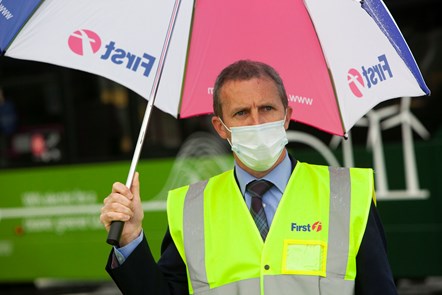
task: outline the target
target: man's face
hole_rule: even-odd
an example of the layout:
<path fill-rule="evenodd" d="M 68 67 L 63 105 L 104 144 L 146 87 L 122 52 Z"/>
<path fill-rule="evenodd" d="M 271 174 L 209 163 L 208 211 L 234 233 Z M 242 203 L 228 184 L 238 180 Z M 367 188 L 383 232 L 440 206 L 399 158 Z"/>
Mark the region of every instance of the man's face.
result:
<path fill-rule="evenodd" d="M 285 128 L 287 129 L 289 124 L 292 108 L 287 109 L 286 117 L 284 117 L 285 113 L 284 107 L 278 94 L 277 88 L 274 82 L 268 78 L 254 78 L 249 80 L 235 81 L 228 81 L 221 89 L 220 96 L 223 116 L 222 120 L 227 127 L 234 127 L 254 125 L 278 121 L 285 119 Z M 230 139 L 230 133 L 222 124 L 218 117 L 213 117 L 212 122 L 216 130 L 222 139 Z"/>

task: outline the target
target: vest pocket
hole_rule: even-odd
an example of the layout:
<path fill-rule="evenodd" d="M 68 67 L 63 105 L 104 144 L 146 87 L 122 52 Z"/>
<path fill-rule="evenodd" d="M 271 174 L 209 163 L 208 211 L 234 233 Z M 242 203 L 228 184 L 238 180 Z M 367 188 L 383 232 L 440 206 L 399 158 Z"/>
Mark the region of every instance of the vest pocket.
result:
<path fill-rule="evenodd" d="M 326 264 L 326 245 L 323 241 L 307 240 L 284 240 L 282 270 L 282 274 L 291 274 L 312 275 L 325 276 Z"/>

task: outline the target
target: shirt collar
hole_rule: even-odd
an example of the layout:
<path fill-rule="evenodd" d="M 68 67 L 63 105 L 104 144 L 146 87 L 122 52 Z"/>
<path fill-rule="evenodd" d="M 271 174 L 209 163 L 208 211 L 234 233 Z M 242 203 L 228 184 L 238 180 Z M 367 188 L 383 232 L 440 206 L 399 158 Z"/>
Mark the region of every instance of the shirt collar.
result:
<path fill-rule="evenodd" d="M 285 190 L 287 184 L 292 172 L 292 164 L 289 156 L 286 150 L 286 154 L 282 162 L 275 167 L 271 172 L 262 178 L 269 181 L 273 183 L 274 185 L 282 194 Z M 245 193 L 246 185 L 250 182 L 256 179 L 256 178 L 248 173 L 238 165 L 235 160 L 235 171 L 239 187 L 243 196 Z"/>

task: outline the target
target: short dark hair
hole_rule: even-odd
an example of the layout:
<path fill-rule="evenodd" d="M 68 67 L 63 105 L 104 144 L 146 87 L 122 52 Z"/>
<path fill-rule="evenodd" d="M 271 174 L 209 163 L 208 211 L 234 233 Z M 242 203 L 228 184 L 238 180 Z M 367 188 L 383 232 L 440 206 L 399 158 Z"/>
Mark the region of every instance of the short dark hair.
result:
<path fill-rule="evenodd" d="M 240 81 L 266 77 L 273 80 L 278 90 L 279 95 L 285 110 L 288 106 L 288 100 L 285 88 L 282 79 L 274 68 L 264 63 L 256 61 L 246 60 L 240 60 L 223 69 L 216 79 L 213 94 L 213 110 L 215 115 L 222 118 L 222 109 L 220 95 L 222 87 L 229 81 Z"/>

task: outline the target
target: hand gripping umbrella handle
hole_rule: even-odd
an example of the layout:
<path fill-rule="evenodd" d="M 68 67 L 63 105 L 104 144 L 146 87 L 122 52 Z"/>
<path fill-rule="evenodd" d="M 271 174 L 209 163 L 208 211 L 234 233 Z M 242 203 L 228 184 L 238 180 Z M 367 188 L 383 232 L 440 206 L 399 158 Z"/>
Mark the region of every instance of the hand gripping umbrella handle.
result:
<path fill-rule="evenodd" d="M 113 246 L 119 246 L 119 241 L 123 230 L 124 224 L 124 222 L 122 221 L 113 221 L 110 228 L 106 242 L 109 244 Z"/>
<path fill-rule="evenodd" d="M 163 46 L 160 58 L 159 57 L 158 67 L 154 79 L 145 113 L 143 120 L 134 154 L 132 160 L 131 165 L 126 183 L 127 188 L 131 188 L 137 164 L 141 151 L 150 116 L 154 103 L 158 89 L 159 83 L 164 66 L 164 62 L 166 57 L 178 13 L 181 2 L 181 0 L 175 0 L 175 2 L 169 24 L 168 29 Z M 113 221 L 111 224 L 107 239 L 107 243 L 114 246 L 118 246 L 124 226 L 124 222 L 120 221 Z"/>
<path fill-rule="evenodd" d="M 150 104 L 148 104 L 140 131 L 139 137 L 137 143 L 130 167 L 126 184 L 127 188 L 131 188 L 133 179 L 135 172 L 137 164 L 142 147 L 150 115 L 152 108 L 151 106 L 149 107 Z M 107 239 L 107 243 L 114 246 L 119 246 L 119 243 L 123 229 L 124 225 L 124 221 L 113 221 L 111 224 Z"/>

